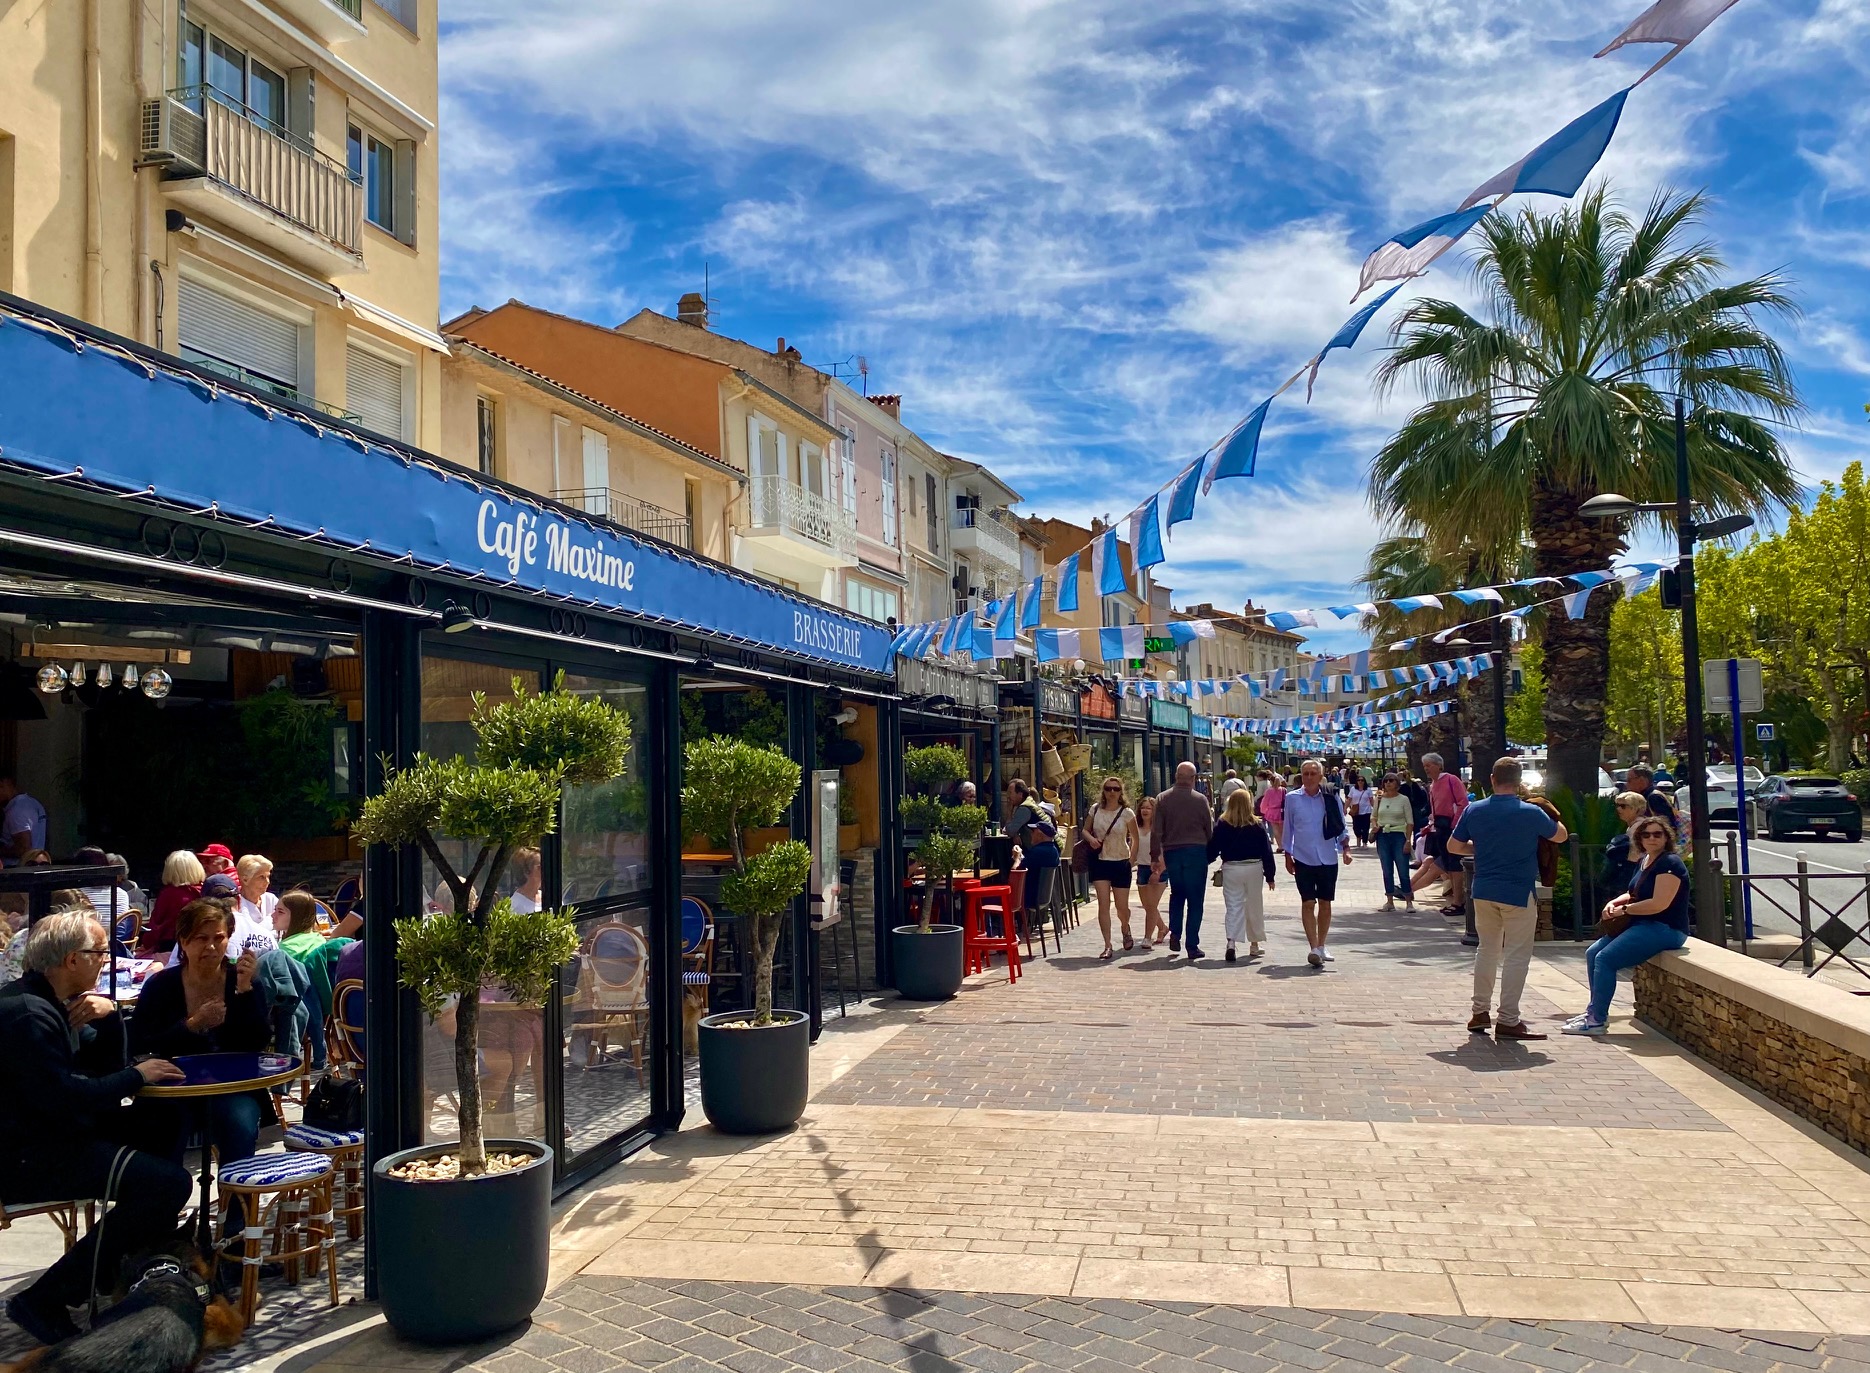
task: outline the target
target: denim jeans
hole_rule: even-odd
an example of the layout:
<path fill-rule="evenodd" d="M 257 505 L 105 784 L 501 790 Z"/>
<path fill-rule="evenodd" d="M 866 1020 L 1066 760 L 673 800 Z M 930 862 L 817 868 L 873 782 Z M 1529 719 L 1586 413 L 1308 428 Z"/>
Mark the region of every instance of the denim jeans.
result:
<path fill-rule="evenodd" d="M 1166 874 L 1170 887 L 1170 908 L 1169 925 L 1172 938 L 1185 939 L 1185 948 L 1198 948 L 1208 867 L 1207 851 L 1203 847 L 1185 846 L 1165 852 L 1164 859 Z"/>
<path fill-rule="evenodd" d="M 1387 898 L 1404 899 L 1412 895 L 1408 862 L 1409 835 L 1396 831 L 1381 831 L 1374 837 Z"/>
<path fill-rule="evenodd" d="M 1682 948 L 1688 936 L 1659 920 L 1640 919 L 1627 930 L 1613 938 L 1600 938 L 1588 947 L 1586 954 L 1587 975 L 1591 991 L 1588 1014 L 1591 1021 L 1600 1023 L 1607 1020 L 1620 970 L 1637 966 L 1662 951 Z"/>

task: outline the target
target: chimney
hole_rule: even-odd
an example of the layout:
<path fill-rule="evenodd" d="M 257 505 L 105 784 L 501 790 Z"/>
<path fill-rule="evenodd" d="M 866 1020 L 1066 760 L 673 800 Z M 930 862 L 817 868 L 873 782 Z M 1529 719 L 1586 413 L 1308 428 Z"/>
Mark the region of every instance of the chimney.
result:
<path fill-rule="evenodd" d="M 709 326 L 709 311 L 705 297 L 699 292 L 690 292 L 683 295 L 678 302 L 677 317 L 679 322 L 706 330 Z"/>
<path fill-rule="evenodd" d="M 789 363 L 802 361 L 802 353 L 795 347 L 788 347 L 784 336 L 779 336 L 774 352 L 776 357 Z"/>
<path fill-rule="evenodd" d="M 874 395 L 868 398 L 892 418 L 900 422 L 900 414 L 902 398 L 901 394 Z"/>

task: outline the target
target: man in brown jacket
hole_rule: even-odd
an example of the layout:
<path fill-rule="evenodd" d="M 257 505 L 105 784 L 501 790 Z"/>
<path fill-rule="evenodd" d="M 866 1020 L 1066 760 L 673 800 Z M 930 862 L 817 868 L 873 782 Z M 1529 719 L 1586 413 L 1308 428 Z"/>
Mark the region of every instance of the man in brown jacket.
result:
<path fill-rule="evenodd" d="M 1165 873 L 1170 886 L 1170 950 L 1181 951 L 1185 925 L 1187 956 L 1191 961 L 1203 957 L 1199 944 L 1208 863 L 1207 848 L 1213 829 L 1213 814 L 1207 798 L 1195 789 L 1196 769 L 1190 761 L 1177 764 L 1174 786 L 1158 795 L 1151 827 L 1154 866 L 1158 877 Z"/>

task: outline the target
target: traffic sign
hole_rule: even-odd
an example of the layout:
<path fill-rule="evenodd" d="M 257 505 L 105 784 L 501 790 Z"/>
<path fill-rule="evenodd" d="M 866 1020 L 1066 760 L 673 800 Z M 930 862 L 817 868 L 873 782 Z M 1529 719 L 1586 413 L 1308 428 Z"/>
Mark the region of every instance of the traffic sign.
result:
<path fill-rule="evenodd" d="M 1775 740 L 1775 727 L 1773 723 L 1767 722 L 1756 723 L 1756 737 L 1761 742 L 1771 742 Z"/>
<path fill-rule="evenodd" d="M 1704 660 L 1703 665 L 1704 708 L 1710 713 L 1733 714 L 1730 681 L 1737 671 L 1740 714 L 1758 713 L 1764 710 L 1763 684 L 1760 660 L 1747 658 L 1732 659 L 1723 658 Z"/>

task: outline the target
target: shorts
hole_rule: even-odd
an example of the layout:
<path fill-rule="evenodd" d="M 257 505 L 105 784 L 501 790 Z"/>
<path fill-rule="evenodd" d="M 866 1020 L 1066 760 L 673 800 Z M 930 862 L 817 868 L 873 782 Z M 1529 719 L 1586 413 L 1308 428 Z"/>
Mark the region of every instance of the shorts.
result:
<path fill-rule="evenodd" d="M 1301 901 L 1334 901 L 1338 875 L 1338 865 L 1334 863 L 1325 865 L 1296 864 L 1295 881 Z"/>
<path fill-rule="evenodd" d="M 1431 831 L 1427 838 L 1427 852 L 1441 871 L 1450 873 L 1462 871 L 1461 857 L 1448 854 L 1446 845 L 1453 832 L 1455 822 L 1453 817 L 1438 817 L 1433 818 Z"/>
<path fill-rule="evenodd" d="M 1127 890 L 1131 885 L 1132 866 L 1128 860 L 1105 860 L 1093 857 L 1089 865 L 1089 877 L 1092 882 L 1103 881 L 1110 883 L 1112 887 Z"/>
<path fill-rule="evenodd" d="M 1135 872 L 1135 886 L 1140 887 L 1146 887 L 1155 883 L 1152 865 L 1148 864 L 1137 864 Z"/>

